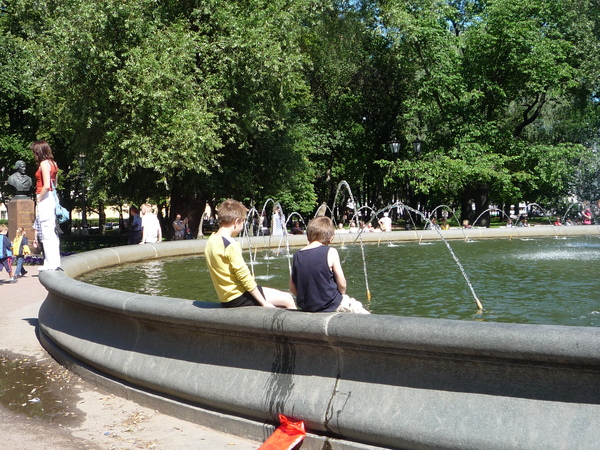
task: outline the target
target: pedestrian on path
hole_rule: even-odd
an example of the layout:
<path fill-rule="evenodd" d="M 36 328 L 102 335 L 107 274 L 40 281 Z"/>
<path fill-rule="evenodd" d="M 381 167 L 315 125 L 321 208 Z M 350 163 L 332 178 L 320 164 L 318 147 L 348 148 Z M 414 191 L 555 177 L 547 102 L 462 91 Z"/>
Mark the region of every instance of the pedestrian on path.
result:
<path fill-rule="evenodd" d="M 8 282 L 13 283 L 17 281 L 16 277 L 13 277 L 12 270 L 12 260 L 11 243 L 7 236 L 8 231 L 8 227 L 3 224 L 0 227 L 0 272 L 4 268 L 7 272 L 9 276 L 10 281 Z"/>
<path fill-rule="evenodd" d="M 57 185 L 58 166 L 54 160 L 52 151 L 50 145 L 44 141 L 37 141 L 30 146 L 38 165 L 38 169 L 35 174 L 36 184 L 36 198 L 37 202 L 36 209 L 36 234 L 34 237 L 34 245 L 42 244 L 43 248 L 44 262 L 40 270 L 57 270 L 60 266 L 60 243 L 57 231 L 56 214 L 56 205 L 54 191 Z"/>
<path fill-rule="evenodd" d="M 31 254 L 28 244 L 28 239 L 26 235 L 26 231 L 21 227 L 19 227 L 12 245 L 13 258 L 17 258 L 17 264 L 15 272 L 15 277 L 20 278 L 26 275 L 27 273 L 23 266 L 25 256 Z"/>

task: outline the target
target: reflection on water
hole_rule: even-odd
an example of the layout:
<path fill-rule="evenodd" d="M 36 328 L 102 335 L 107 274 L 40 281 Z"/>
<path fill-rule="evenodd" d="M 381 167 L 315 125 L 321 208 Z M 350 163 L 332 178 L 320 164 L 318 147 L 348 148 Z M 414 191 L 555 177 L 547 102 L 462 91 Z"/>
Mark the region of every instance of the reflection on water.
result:
<path fill-rule="evenodd" d="M 151 261 L 146 264 L 143 271 L 142 270 L 142 275 L 145 279 L 144 286 L 145 284 L 145 293 L 152 295 L 161 295 L 161 282 L 163 275 L 162 270 L 163 264 L 159 261 Z"/>
<path fill-rule="evenodd" d="M 532 239 L 453 241 L 451 245 L 466 272 L 485 308 L 483 314 L 477 315 L 468 286 L 443 242 L 379 244 L 365 246 L 369 287 L 371 295 L 370 309 L 375 314 L 380 314 L 504 322 L 590 326 L 600 326 L 600 279 L 597 268 L 600 257 L 600 240 L 597 236 L 563 239 L 544 238 Z M 85 277 L 84 281 L 102 286 L 133 292 L 216 302 L 215 294 L 202 256 L 150 262 L 103 270 Z M 284 290 L 288 289 L 289 270 L 288 257 L 263 250 L 258 252 L 254 270 L 259 283 Z M 338 247 L 348 282 L 348 293 L 367 305 L 362 257 L 359 246 L 346 243 L 344 248 Z"/>

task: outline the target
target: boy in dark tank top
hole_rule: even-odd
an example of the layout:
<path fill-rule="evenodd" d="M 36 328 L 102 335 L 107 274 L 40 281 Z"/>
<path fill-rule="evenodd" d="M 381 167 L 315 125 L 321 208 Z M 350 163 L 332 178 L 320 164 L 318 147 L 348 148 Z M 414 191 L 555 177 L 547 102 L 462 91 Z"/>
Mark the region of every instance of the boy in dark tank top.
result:
<path fill-rule="evenodd" d="M 290 290 L 296 297 L 296 303 L 303 311 L 314 312 L 349 312 L 365 314 L 370 314 L 360 302 L 346 295 L 347 284 L 337 249 L 328 246 L 336 233 L 332 220 L 324 215 L 313 219 L 308 223 L 307 230 L 308 245 L 294 254 L 292 270 L 289 284 Z"/>

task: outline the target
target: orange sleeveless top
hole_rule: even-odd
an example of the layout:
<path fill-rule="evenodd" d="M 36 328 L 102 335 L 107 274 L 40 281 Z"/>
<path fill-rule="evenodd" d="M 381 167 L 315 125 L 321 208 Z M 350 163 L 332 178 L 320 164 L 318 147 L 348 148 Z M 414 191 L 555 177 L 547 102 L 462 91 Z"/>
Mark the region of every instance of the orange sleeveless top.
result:
<path fill-rule="evenodd" d="M 41 167 L 41 165 L 35 173 L 36 183 L 36 194 L 40 193 L 43 187 L 43 177 Z M 54 161 L 50 160 L 50 173 L 51 181 L 56 185 L 56 178 L 58 170 L 57 164 Z M 52 190 L 52 186 L 50 186 L 50 191 Z"/>

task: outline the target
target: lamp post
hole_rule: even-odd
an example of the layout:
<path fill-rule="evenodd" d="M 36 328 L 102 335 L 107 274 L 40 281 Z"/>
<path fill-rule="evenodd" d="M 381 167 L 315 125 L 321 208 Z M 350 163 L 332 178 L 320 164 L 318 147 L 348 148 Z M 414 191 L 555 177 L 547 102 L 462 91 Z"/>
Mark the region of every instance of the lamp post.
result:
<path fill-rule="evenodd" d="M 413 148 L 414 152 L 417 157 L 419 156 L 424 142 L 417 138 L 413 142 Z"/>
<path fill-rule="evenodd" d="M 413 146 L 413 151 L 415 160 L 419 159 L 424 142 L 418 138 L 417 138 L 412 142 Z M 421 220 L 421 216 L 415 213 L 414 216 L 414 223 L 420 226 Z M 418 207 L 418 198 L 416 198 L 414 202 L 415 203 L 410 205 L 416 210 Z M 411 201 L 414 196 L 412 194 L 412 188 L 411 191 Z"/>
<path fill-rule="evenodd" d="M 394 138 L 388 142 L 389 148 L 395 160 L 398 158 L 401 147 L 401 141 L 395 138 Z M 412 142 L 413 147 L 413 151 L 415 159 L 419 158 L 424 142 L 418 138 Z M 413 204 L 413 196 L 409 181 L 407 179 L 406 186 L 406 198 L 407 204 L 411 207 L 416 209 L 416 205 Z M 407 211 L 407 215 L 411 222 L 415 223 L 415 221 L 418 221 L 418 217 L 413 218 L 413 214 L 409 211 Z M 407 219 L 405 226 L 407 230 L 411 229 L 411 224 Z"/>
<path fill-rule="evenodd" d="M 394 138 L 388 142 L 389 148 L 393 155 L 397 158 L 398 155 L 401 148 L 401 141 L 395 138 Z M 424 142 L 418 138 L 412 141 L 414 154 L 418 156 L 422 149 Z"/>
<path fill-rule="evenodd" d="M 395 138 L 388 142 L 388 144 L 395 161 L 398 157 L 401 146 L 401 142 Z"/>
<path fill-rule="evenodd" d="M 401 141 L 395 138 L 392 138 L 388 143 L 389 148 L 392 154 L 394 162 L 395 161 L 397 161 L 401 147 Z M 393 221 L 397 220 L 397 214 L 398 208 L 396 207 L 393 212 Z M 394 201 L 397 201 L 397 197 L 396 200 Z"/>
<path fill-rule="evenodd" d="M 81 222 L 82 232 L 83 235 L 88 235 L 89 232 L 87 218 L 86 192 L 86 180 L 84 162 L 85 158 L 85 154 L 81 153 L 79 155 L 80 174 L 79 176 L 81 185 L 82 197 L 82 218 Z"/>

